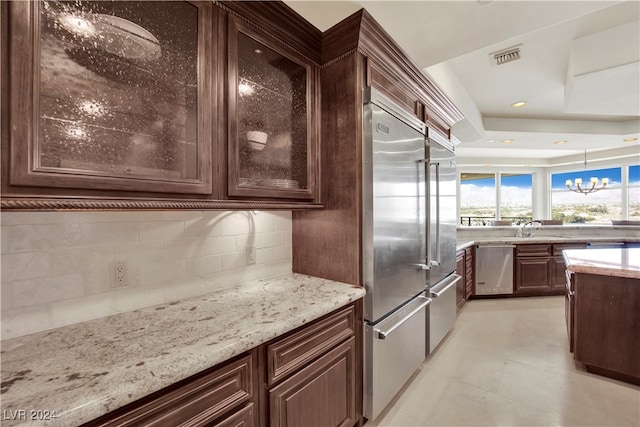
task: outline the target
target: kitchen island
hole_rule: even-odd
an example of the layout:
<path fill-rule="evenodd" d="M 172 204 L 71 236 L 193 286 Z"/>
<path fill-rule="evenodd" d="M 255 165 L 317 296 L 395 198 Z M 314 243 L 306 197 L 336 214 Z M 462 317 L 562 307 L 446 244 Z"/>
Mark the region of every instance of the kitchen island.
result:
<path fill-rule="evenodd" d="M 637 384 L 640 384 L 640 314 L 640 247 L 626 249 L 580 249 L 563 251 L 567 274 L 566 318 L 570 347 L 576 361 L 584 364 L 586 371 Z"/>
<path fill-rule="evenodd" d="M 290 274 L 273 278 L 255 281 L 204 295 L 2 341 L 2 424 L 7 426 L 34 423 L 38 425 L 74 426 L 91 420 L 206 370 L 362 298 L 365 293 L 363 288 L 299 274 Z"/>

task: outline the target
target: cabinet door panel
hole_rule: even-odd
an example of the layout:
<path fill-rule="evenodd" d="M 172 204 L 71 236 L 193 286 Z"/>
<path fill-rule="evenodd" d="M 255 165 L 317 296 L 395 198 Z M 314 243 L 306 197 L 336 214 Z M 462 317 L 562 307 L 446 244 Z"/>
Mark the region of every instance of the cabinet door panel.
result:
<path fill-rule="evenodd" d="M 456 289 L 457 306 L 459 310 L 464 304 L 466 300 L 466 280 L 459 280 Z M 457 252 L 456 261 L 456 274 L 460 275 L 461 277 L 466 278 L 466 272 L 465 254 L 464 250 Z"/>
<path fill-rule="evenodd" d="M 276 427 L 294 426 L 317 427 L 351 426 L 356 422 L 355 415 L 355 338 L 351 338 L 321 358 L 271 390 L 269 394 L 271 426 Z"/>
<path fill-rule="evenodd" d="M 315 131 L 316 91 L 317 68 L 237 19 L 230 17 L 229 38 L 229 196 L 240 196 L 312 199 L 315 185 L 315 142 L 317 138 Z"/>
<path fill-rule="evenodd" d="M 212 191 L 211 157 L 212 129 L 216 128 L 217 110 L 210 94 L 217 80 L 211 70 L 217 51 L 212 35 L 216 30 L 216 7 L 206 3 L 168 2 L 159 7 L 151 2 L 76 1 L 72 2 L 36 1 L 10 3 L 10 17 L 13 27 L 24 34 L 13 34 L 10 39 L 11 65 L 11 185 L 181 193 L 208 194 Z"/>
<path fill-rule="evenodd" d="M 516 258 L 515 273 L 514 294 L 523 293 L 533 293 L 548 292 L 551 288 L 550 284 L 551 278 L 551 267 L 549 258 Z"/>

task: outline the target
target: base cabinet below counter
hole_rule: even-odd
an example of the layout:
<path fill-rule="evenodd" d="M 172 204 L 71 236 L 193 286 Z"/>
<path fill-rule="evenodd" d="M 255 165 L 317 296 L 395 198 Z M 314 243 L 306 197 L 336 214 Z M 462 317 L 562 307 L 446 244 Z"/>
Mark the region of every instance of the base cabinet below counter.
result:
<path fill-rule="evenodd" d="M 87 427 L 110 426 L 204 426 L 229 427 L 272 426 L 277 427 L 304 426 L 350 427 L 362 423 L 362 303 L 360 299 L 321 318 L 251 350 L 230 360 L 105 415 L 83 425 Z"/>

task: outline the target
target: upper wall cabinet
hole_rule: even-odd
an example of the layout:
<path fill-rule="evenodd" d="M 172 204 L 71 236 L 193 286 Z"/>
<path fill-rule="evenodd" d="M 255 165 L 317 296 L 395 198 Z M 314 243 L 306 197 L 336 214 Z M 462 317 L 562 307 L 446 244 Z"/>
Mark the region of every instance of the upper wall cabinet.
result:
<path fill-rule="evenodd" d="M 229 60 L 229 103 L 229 169 L 228 192 L 231 197 L 263 197 L 313 199 L 316 187 L 317 117 L 316 96 L 318 73 L 318 67 L 302 56 L 274 41 L 237 18 L 230 16 L 228 38 Z"/>
<path fill-rule="evenodd" d="M 213 72 L 217 51 L 213 38 L 217 30 L 217 9 L 210 3 L 175 2 L 55 1 L 18 1 L 9 3 L 9 19 L 10 161 L 9 185 L 17 186 L 136 191 L 159 193 L 211 194 L 212 190 L 212 129 L 217 129 L 217 110 L 211 94 L 218 83 Z"/>

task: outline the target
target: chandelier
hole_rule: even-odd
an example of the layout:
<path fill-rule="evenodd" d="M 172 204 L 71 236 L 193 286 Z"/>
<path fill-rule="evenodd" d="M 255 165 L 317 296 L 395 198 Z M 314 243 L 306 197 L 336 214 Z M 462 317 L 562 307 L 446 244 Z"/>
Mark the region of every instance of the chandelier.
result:
<path fill-rule="evenodd" d="M 566 180 L 566 186 L 570 191 L 586 195 L 600 190 L 605 188 L 609 182 L 609 178 L 604 178 L 600 181 L 598 177 L 591 177 L 590 182 L 583 187 L 582 185 L 583 183 L 581 178 L 576 178 L 575 181 L 576 188 L 573 188 L 572 180 Z M 586 174 L 587 166 L 586 149 L 584 152 L 584 164 L 585 176 Z M 600 182 L 602 186 L 598 186 Z"/>

